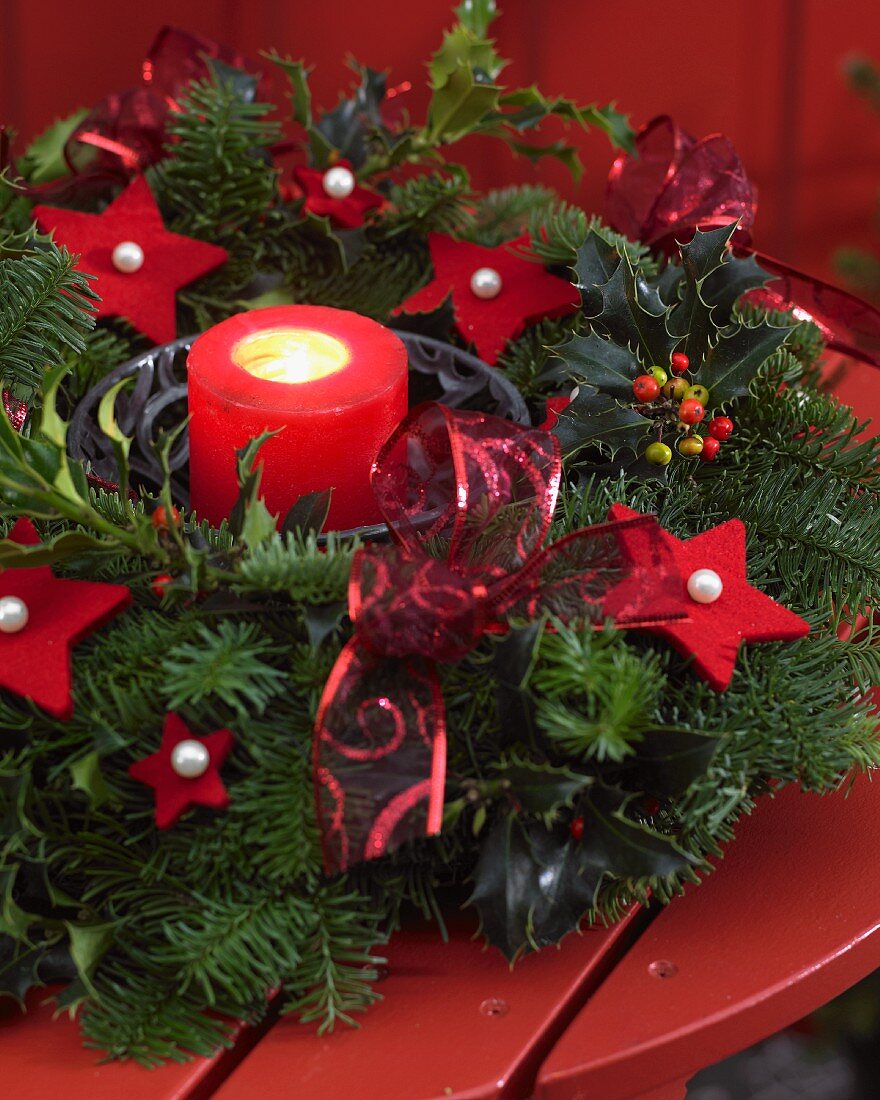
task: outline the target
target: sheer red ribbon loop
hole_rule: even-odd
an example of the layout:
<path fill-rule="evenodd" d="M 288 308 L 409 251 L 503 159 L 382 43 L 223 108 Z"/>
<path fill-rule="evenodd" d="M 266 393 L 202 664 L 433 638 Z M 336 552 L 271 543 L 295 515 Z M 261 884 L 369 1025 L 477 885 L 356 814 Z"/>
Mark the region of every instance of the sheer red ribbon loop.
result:
<path fill-rule="evenodd" d="M 236 68 L 248 67 L 245 58 L 235 50 L 198 35 L 165 25 L 158 33 L 141 67 L 142 84 L 106 96 L 93 107 L 68 138 L 63 154 L 73 176 L 33 186 L 30 190 L 44 201 L 70 199 L 90 188 L 99 188 L 113 182 L 124 182 L 164 157 L 168 118 L 177 108 L 177 101 L 186 84 L 209 75 L 207 59 L 218 59 Z"/>
<path fill-rule="evenodd" d="M 815 321 L 832 349 L 880 368 L 880 310 L 847 292 L 798 271 L 783 262 L 750 247 L 750 234 L 757 208 L 757 194 L 732 143 L 719 133 L 698 140 L 665 115 L 649 121 L 636 138 L 637 156 L 622 154 L 616 159 L 609 174 L 604 215 L 612 228 L 655 247 L 672 248 L 676 240 L 684 243 L 695 230 L 715 228 L 739 220 L 733 243 L 738 253 L 753 253 L 761 265 L 776 276 L 764 289 L 750 292 L 749 299 L 776 309 L 793 309 L 798 317 Z"/>
<path fill-rule="evenodd" d="M 391 437 L 373 466 L 373 488 L 396 543 L 372 547 L 358 553 L 351 574 L 348 605 L 355 630 L 329 677 L 316 717 L 314 751 L 317 809 L 328 873 L 383 854 L 409 838 L 440 832 L 445 782 L 446 748 L 445 708 L 435 665 L 462 659 L 487 632 L 505 631 L 509 618 L 549 615 L 563 621 L 640 625 L 681 617 L 677 597 L 681 582 L 673 559 L 664 554 L 654 518 L 648 516 L 579 530 L 542 550 L 557 501 L 561 472 L 558 440 L 544 431 L 524 428 L 485 414 L 426 404 L 414 410 Z"/>

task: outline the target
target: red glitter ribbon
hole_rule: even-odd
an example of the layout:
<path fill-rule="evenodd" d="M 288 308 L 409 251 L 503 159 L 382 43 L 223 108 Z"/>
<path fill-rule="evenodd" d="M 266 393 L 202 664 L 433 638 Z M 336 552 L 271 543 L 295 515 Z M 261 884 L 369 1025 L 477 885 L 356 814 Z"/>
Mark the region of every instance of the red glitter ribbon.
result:
<path fill-rule="evenodd" d="M 373 468 L 373 489 L 396 544 L 364 548 L 355 558 L 349 588 L 349 609 L 355 631 L 328 678 L 315 723 L 314 758 L 317 806 L 327 873 L 382 855 L 409 838 L 440 832 L 446 768 L 445 708 L 436 665 L 462 659 L 486 633 L 506 631 L 509 617 L 553 616 L 562 621 L 636 626 L 683 617 L 671 594 L 681 589 L 674 561 L 664 554 L 655 518 L 649 516 L 578 530 L 544 549 L 562 477 L 558 439 L 542 430 L 524 428 L 485 414 L 426 403 L 411 412 L 384 447 Z"/>
<path fill-rule="evenodd" d="M 609 175 L 604 216 L 612 228 L 655 247 L 672 247 L 675 240 L 686 241 L 697 228 L 705 230 L 740 221 L 732 242 L 738 254 L 753 253 L 763 267 L 777 276 L 765 288 L 749 293 L 749 300 L 778 309 L 792 309 L 797 317 L 815 321 L 832 349 L 880 368 L 880 311 L 846 291 L 841 290 L 750 247 L 750 234 L 757 208 L 757 194 L 733 145 L 725 136 L 716 133 L 698 140 L 665 115 L 649 121 L 636 138 L 637 157 L 622 153 L 615 161 Z"/>
<path fill-rule="evenodd" d="M 110 94 L 94 106 L 66 142 L 63 154 L 73 175 L 32 187 L 30 192 L 44 200 L 65 201 L 92 188 L 101 189 L 109 182 L 124 182 L 164 157 L 167 122 L 172 112 L 178 109 L 177 100 L 188 82 L 209 76 L 208 58 L 220 60 L 235 68 L 245 68 L 248 64 L 239 52 L 204 37 L 166 26 L 158 32 L 142 65 L 140 85 Z"/>

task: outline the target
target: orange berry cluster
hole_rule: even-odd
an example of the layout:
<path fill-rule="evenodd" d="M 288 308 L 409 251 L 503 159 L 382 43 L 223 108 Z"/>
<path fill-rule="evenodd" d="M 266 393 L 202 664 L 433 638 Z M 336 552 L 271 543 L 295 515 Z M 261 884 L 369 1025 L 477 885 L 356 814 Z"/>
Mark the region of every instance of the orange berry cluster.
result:
<path fill-rule="evenodd" d="M 710 397 L 709 391 L 702 385 L 689 383 L 683 376 L 690 367 L 688 355 L 677 351 L 671 357 L 670 369 L 672 378 L 663 367 L 656 366 L 634 380 L 632 387 L 634 395 L 639 403 L 649 406 L 663 399 L 656 411 L 675 415 L 679 430 L 684 433 L 677 445 L 678 452 L 686 457 L 697 457 L 703 461 L 713 461 L 719 452 L 721 443 L 730 437 L 734 429 L 733 423 L 727 416 L 713 417 L 708 424 L 708 438 L 695 433 L 694 428 L 704 420 Z M 646 448 L 645 457 L 652 464 L 665 466 L 672 460 L 673 450 L 662 441 L 662 436 Z"/>

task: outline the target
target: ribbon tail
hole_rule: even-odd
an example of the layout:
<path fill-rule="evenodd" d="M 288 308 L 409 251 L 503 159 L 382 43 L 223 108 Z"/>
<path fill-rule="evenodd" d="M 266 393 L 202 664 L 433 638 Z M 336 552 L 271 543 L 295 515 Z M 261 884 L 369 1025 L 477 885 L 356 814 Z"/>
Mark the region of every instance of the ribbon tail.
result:
<path fill-rule="evenodd" d="M 326 873 L 337 873 L 362 860 L 379 858 L 417 836 L 438 834 L 442 823 L 446 761 L 446 734 L 444 704 L 434 662 L 421 658 L 392 659 L 375 655 L 354 638 L 344 648 L 328 680 L 316 716 L 313 745 L 316 806 Z"/>

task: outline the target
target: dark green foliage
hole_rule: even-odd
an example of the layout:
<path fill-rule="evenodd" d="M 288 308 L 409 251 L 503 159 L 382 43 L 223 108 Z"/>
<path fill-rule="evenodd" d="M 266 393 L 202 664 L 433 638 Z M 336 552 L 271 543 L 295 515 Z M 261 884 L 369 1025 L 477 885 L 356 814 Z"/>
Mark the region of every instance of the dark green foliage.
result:
<path fill-rule="evenodd" d="M 517 146 L 551 116 L 629 140 L 620 115 L 500 87 L 501 60 L 487 37 L 494 13 L 492 0 L 466 0 L 431 65 L 432 98 L 426 121 L 389 130 L 379 114 L 383 76 L 355 65 L 357 86 L 327 114 L 313 107 L 303 64 L 280 59 L 313 165 L 347 154 L 390 203 L 357 229 L 338 230 L 282 193 L 270 150 L 278 131 L 254 96 L 254 79 L 223 67 L 189 89 L 173 122 L 174 151 L 150 175 L 169 228 L 225 245 L 230 262 L 178 296 L 180 331 L 196 331 L 242 309 L 292 301 L 350 308 L 382 320 L 430 277 L 427 233 L 442 232 L 491 246 L 528 232 L 535 262 L 573 273 L 584 307 L 570 317 L 535 324 L 506 347 L 501 363 L 541 421 L 547 397 L 580 389 L 556 430 L 568 462 L 552 536 L 603 521 L 615 501 L 658 514 L 665 527 L 684 539 L 738 514 L 748 524 L 748 578 L 812 622 L 812 634 L 796 643 L 744 647 L 729 690 L 715 693 L 656 635 L 532 620 L 485 638 L 462 661 L 439 669 L 447 711 L 448 769 L 443 831 L 331 880 L 324 877 L 313 795 L 312 733 L 318 700 L 350 630 L 346 597 L 356 542 L 320 536 L 327 498 L 304 497 L 277 526 L 259 497 L 258 440 L 239 455 L 240 503 L 219 531 L 191 518 L 160 533 L 148 519 L 156 503 L 91 489 L 81 467 L 65 456 L 67 420 L 78 397 L 143 343 L 122 321 L 91 326 L 93 295 L 67 255 L 33 233 L 30 201 L 9 172 L 0 177 L 0 376 L 33 405 L 21 435 L 0 415 L 0 530 L 18 513 L 35 518 L 44 541 L 32 549 L 0 539 L 0 567 L 50 565 L 68 575 L 129 584 L 135 606 L 75 648 L 75 715 L 65 723 L 4 692 L 0 696 L 0 994 L 20 999 L 34 984 L 67 980 L 60 1007 L 79 1006 L 86 1041 L 112 1056 L 155 1062 L 211 1052 L 228 1038 L 232 1020 L 260 1018 L 268 989 L 279 988 L 285 1010 L 330 1028 L 369 1005 L 382 942 L 413 908 L 441 924 L 447 886 L 457 901 L 467 881 L 485 934 L 510 957 L 559 940 L 584 920 L 610 920 L 634 900 L 668 900 L 695 878 L 771 780 L 833 790 L 852 768 L 880 764 L 874 716 L 859 693 L 880 679 L 874 624 L 841 641 L 836 629 L 880 601 L 877 441 L 818 386 L 819 330 L 739 301 L 765 278 L 755 260 L 733 258 L 730 227 L 694 236 L 671 264 L 535 185 L 474 196 L 464 169 L 441 163 L 442 150 L 468 134 L 487 134 Z M 674 460 L 662 477 L 645 478 L 644 446 L 669 424 L 632 400 L 631 380 L 678 348 L 737 426 L 716 464 Z M 222 773 L 231 801 L 225 812 L 192 809 L 170 830 L 155 829 L 152 792 L 127 774 L 131 763 L 158 749 L 164 713 L 174 708 L 197 734 L 226 727 L 236 740 Z M 42 138 L 19 166 L 35 180 L 56 172 L 63 126 Z M 124 468 L 129 444 L 114 419 L 112 393 L 100 417 Z M 571 148 L 553 141 L 527 155 L 550 153 L 578 168 Z M 160 602 L 150 588 L 160 571 L 173 575 Z M 388 173 L 403 163 L 426 170 L 405 180 Z M 449 337 L 451 317 L 442 311 L 429 322 Z"/>
<path fill-rule="evenodd" d="M 97 298 L 85 276 L 75 270 L 76 258 L 48 243 L 41 243 L 38 248 L 19 257 L 0 259 L 0 385 L 12 388 L 17 397 L 28 400 L 42 385 L 45 369 L 57 364 L 69 350 L 80 354 L 85 348 L 85 336 L 94 323 L 89 311 Z"/>

